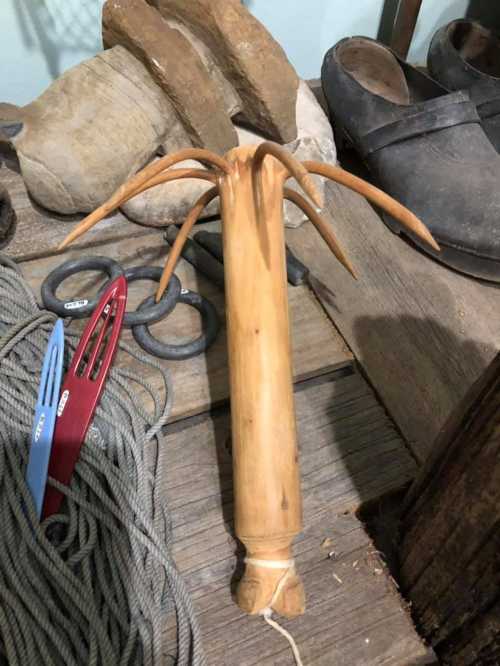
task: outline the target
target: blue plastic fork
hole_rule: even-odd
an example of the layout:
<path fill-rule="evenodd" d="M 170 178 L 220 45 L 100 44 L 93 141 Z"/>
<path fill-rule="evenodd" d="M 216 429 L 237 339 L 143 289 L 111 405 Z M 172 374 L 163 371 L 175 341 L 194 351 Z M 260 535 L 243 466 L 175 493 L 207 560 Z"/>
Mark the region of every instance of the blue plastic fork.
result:
<path fill-rule="evenodd" d="M 64 349 L 64 328 L 62 319 L 58 319 L 50 337 L 44 359 L 40 384 L 33 425 L 26 477 L 27 483 L 34 500 L 38 517 L 41 517 L 46 485 L 49 460 L 51 452 L 53 437 L 61 386 Z"/>

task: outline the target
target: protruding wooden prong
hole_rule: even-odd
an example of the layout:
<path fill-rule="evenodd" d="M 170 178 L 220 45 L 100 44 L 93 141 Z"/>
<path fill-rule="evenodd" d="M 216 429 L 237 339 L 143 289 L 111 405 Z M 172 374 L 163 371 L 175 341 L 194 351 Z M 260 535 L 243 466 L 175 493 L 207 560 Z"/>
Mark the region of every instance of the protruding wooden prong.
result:
<path fill-rule="evenodd" d="M 170 250 L 160 281 L 156 295 L 156 302 L 160 300 L 167 286 L 171 276 L 174 271 L 185 241 L 194 225 L 204 209 L 219 193 L 218 187 L 214 187 L 203 194 L 197 201 L 189 213 L 179 232 L 175 241 Z"/>
<path fill-rule="evenodd" d="M 310 172 L 328 178 L 345 186 L 359 193 L 393 217 L 416 236 L 425 242 L 436 251 L 440 252 L 440 248 L 430 232 L 420 219 L 404 206 L 383 191 L 360 178 L 339 167 L 314 161 L 304 161 L 303 166 Z"/>
<path fill-rule="evenodd" d="M 158 173 L 143 183 L 134 190 L 127 186 L 127 194 L 124 195 L 115 208 L 121 205 L 130 199 L 146 190 L 159 184 L 173 181 L 179 179 L 193 178 L 206 180 L 216 184 L 217 175 L 212 172 L 200 169 L 172 169 Z M 58 250 L 62 250 L 75 240 L 83 235 L 114 209 L 108 207 L 109 201 L 91 213 L 79 223 L 61 243 L 58 247 Z"/>
<path fill-rule="evenodd" d="M 253 160 L 254 175 L 259 171 L 263 160 L 266 155 L 271 155 L 277 159 L 297 181 L 305 192 L 320 209 L 324 204 L 322 195 L 317 188 L 313 180 L 305 166 L 295 158 L 283 147 L 276 143 L 267 141 L 260 144 L 256 149 Z"/>
<path fill-rule="evenodd" d="M 345 254 L 328 224 L 310 204 L 310 203 L 295 190 L 284 187 L 284 198 L 298 206 L 313 224 L 334 255 L 338 260 L 355 279 L 357 279 L 353 266 Z"/>
<path fill-rule="evenodd" d="M 195 179 L 206 180 L 216 186 L 217 180 L 217 176 L 212 172 L 203 169 L 187 168 L 183 169 L 172 169 L 161 172 L 150 179 L 127 198 L 127 200 L 157 185 L 173 181 L 179 179 Z"/>
<path fill-rule="evenodd" d="M 59 246 L 59 250 L 63 249 L 73 241 L 84 233 L 117 208 L 134 193 L 138 193 L 142 185 L 161 172 L 180 162 L 191 159 L 199 161 L 215 167 L 226 174 L 231 173 L 231 165 L 227 161 L 211 151 L 199 148 L 188 148 L 166 156 L 150 164 L 133 176 L 114 193 L 112 197 L 89 215 L 77 226 Z"/>

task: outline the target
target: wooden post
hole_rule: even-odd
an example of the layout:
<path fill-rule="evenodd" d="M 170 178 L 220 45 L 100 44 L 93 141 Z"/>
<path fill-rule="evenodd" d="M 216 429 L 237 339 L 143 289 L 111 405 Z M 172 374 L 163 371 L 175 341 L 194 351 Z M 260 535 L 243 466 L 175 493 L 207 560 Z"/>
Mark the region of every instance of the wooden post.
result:
<path fill-rule="evenodd" d="M 401 0 L 399 6 L 394 27 L 392 32 L 391 47 L 401 58 L 406 59 L 412 40 L 422 1 L 423 0 Z"/>
<path fill-rule="evenodd" d="M 222 225 L 226 295 L 226 312 L 230 377 L 235 506 L 235 532 L 247 549 L 246 570 L 237 592 L 238 603 L 248 613 L 257 613 L 270 605 L 282 615 L 294 616 L 304 611 L 303 584 L 292 569 L 283 588 L 276 594 L 277 588 L 287 571 L 285 563 L 293 558 L 290 545 L 302 528 L 300 482 L 296 436 L 290 344 L 283 216 L 283 186 L 286 170 L 273 156 L 265 157 L 258 175 L 251 170 L 255 146 L 248 149 L 236 148 L 225 156 L 233 168 L 233 176 L 221 180 L 219 185 L 223 220 L 227 222 Z M 257 212 L 254 197 L 255 177 L 263 178 L 263 200 Z M 262 561 L 274 563 L 276 567 L 261 565 Z"/>
<path fill-rule="evenodd" d="M 472 388 L 461 406 L 452 416 L 438 438 L 434 454 L 421 471 L 406 500 L 402 524 L 401 563 L 402 588 L 411 602 L 418 629 L 431 644 L 445 663 L 460 666 L 471 664 L 500 664 L 500 355 L 498 355 L 485 374 Z"/>

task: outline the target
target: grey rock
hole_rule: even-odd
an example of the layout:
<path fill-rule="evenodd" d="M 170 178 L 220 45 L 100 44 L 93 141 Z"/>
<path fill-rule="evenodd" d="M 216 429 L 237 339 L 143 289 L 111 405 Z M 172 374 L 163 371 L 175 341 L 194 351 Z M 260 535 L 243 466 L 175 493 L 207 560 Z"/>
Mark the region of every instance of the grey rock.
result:
<path fill-rule="evenodd" d="M 141 62 L 121 46 L 116 46 L 69 70 L 59 78 L 36 100 L 22 109 L 23 130 L 11 140 L 16 149 L 25 183 L 32 197 L 45 208 L 64 214 L 92 211 L 110 197 L 115 190 L 152 157 L 168 135 L 175 135 L 184 132 L 169 100 Z"/>
<path fill-rule="evenodd" d="M 287 146 L 290 151 L 298 161 L 312 160 L 334 164 L 336 163 L 336 151 L 334 141 L 330 139 L 305 136 L 298 139 Z M 290 202 L 286 201 L 284 208 L 284 218 L 285 226 L 292 228 L 300 226 L 306 219 L 301 210 L 296 206 Z M 313 176 L 313 179 L 316 183 L 318 190 L 324 194 L 325 184 L 325 180 L 317 176 Z M 303 191 L 293 179 L 287 182 L 287 186 L 299 192 L 304 195 Z"/>
<path fill-rule="evenodd" d="M 229 80 L 225 77 L 220 68 L 214 55 L 206 44 L 200 39 L 182 23 L 174 19 L 161 18 L 171 27 L 179 31 L 191 44 L 198 54 L 206 69 L 210 77 L 222 95 L 226 112 L 231 118 L 239 113 L 243 111 L 243 103 Z"/>
<path fill-rule="evenodd" d="M 296 106 L 296 120 L 298 132 L 297 140 L 284 145 L 299 161 L 312 160 L 335 164 L 337 160 L 337 156 L 333 133 L 329 120 L 313 93 L 305 81 L 301 81 L 299 85 Z M 284 225 L 291 228 L 299 227 L 306 219 L 302 212 L 293 204 L 286 200 L 284 208 Z M 258 144 L 265 140 L 262 136 L 244 128 L 237 128 L 240 145 Z M 325 182 L 323 178 L 316 176 L 312 176 L 319 191 L 324 194 Z M 294 180 L 289 179 L 287 186 L 304 194 Z"/>
<path fill-rule="evenodd" d="M 213 185 L 209 182 L 197 179 L 183 179 L 159 185 L 149 189 L 125 203 L 121 209 L 130 219 L 146 226 L 157 227 L 164 227 L 171 224 L 183 222 L 185 218 L 199 197 Z M 203 165 L 195 161 L 187 160 L 176 165 L 175 168 L 191 168 L 204 169 Z M 205 210 L 203 216 L 207 217 L 218 214 L 218 201 L 214 200 Z"/>

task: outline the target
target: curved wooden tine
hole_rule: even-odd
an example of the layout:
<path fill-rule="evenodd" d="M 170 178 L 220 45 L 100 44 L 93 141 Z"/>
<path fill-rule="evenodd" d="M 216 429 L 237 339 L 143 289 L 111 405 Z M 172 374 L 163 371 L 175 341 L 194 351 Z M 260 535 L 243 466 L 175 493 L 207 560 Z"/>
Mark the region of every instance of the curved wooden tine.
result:
<path fill-rule="evenodd" d="M 193 169 L 185 168 L 181 169 L 170 169 L 162 172 L 153 177 L 125 198 L 120 205 L 121 205 L 137 195 L 157 185 L 173 181 L 179 179 L 199 179 L 207 181 L 215 185 L 217 184 L 217 176 L 212 172 L 206 170 L 191 168 Z"/>
<path fill-rule="evenodd" d="M 334 255 L 338 260 L 355 279 L 357 279 L 353 266 L 345 254 L 328 224 L 314 208 L 310 204 L 307 200 L 294 190 L 284 187 L 284 198 L 298 206 L 315 227 Z"/>
<path fill-rule="evenodd" d="M 178 179 L 193 178 L 207 180 L 215 184 L 216 182 L 216 174 L 200 169 L 171 169 L 160 173 L 153 177 L 137 189 L 129 191 L 128 195 L 123 197 L 119 204 L 121 205 L 137 195 L 150 188 L 162 183 L 174 181 Z M 62 250 L 75 240 L 85 233 L 102 219 L 108 212 L 97 215 L 97 209 L 78 224 L 58 246 L 58 250 Z"/>
<path fill-rule="evenodd" d="M 254 154 L 252 168 L 255 175 L 259 172 L 263 160 L 266 155 L 273 155 L 297 181 L 304 191 L 320 209 L 324 204 L 322 195 L 318 190 L 306 167 L 289 153 L 285 148 L 271 141 L 267 141 L 260 144 L 257 148 Z M 259 186 L 261 188 L 260 177 L 259 179 Z M 259 193 L 262 197 L 262 188 Z"/>
<path fill-rule="evenodd" d="M 100 221 L 104 217 L 120 206 L 129 195 L 137 190 L 144 184 L 159 173 L 180 162 L 190 159 L 198 160 L 216 167 L 225 173 L 231 173 L 231 165 L 224 159 L 209 150 L 194 148 L 188 148 L 162 158 L 156 162 L 150 164 L 132 177 L 115 192 L 112 197 L 90 214 L 79 224 L 72 231 L 59 246 L 59 250 L 63 249 L 73 241 L 78 238 Z"/>
<path fill-rule="evenodd" d="M 175 241 L 170 250 L 160 281 L 156 294 L 156 303 L 160 300 L 167 286 L 171 276 L 174 271 L 185 241 L 189 233 L 198 219 L 203 210 L 219 193 L 218 187 L 214 187 L 203 194 L 197 201 L 187 216 L 179 232 Z"/>
<path fill-rule="evenodd" d="M 440 248 L 428 229 L 412 212 L 383 191 L 360 178 L 339 167 L 314 161 L 303 161 L 303 166 L 310 172 L 333 180 L 357 192 L 398 220 L 401 224 L 434 249 L 439 252 Z"/>
<path fill-rule="evenodd" d="M 207 180 L 212 183 L 216 183 L 216 174 L 200 169 L 171 169 L 158 174 L 136 189 L 131 191 L 120 200 L 119 206 L 146 190 L 159 184 L 174 181 L 180 179 L 193 178 Z M 58 247 L 58 250 L 62 250 L 75 240 L 83 235 L 111 211 L 97 213 L 101 209 L 97 209 L 79 223 L 61 243 Z"/>
<path fill-rule="evenodd" d="M 134 197 L 153 187 L 164 183 L 182 179 L 199 179 L 207 181 L 215 185 L 217 184 L 217 175 L 206 170 L 198 169 L 173 169 L 167 170 L 156 175 L 136 190 L 130 193 L 127 197 L 123 199 L 120 205 L 122 205 Z"/>

